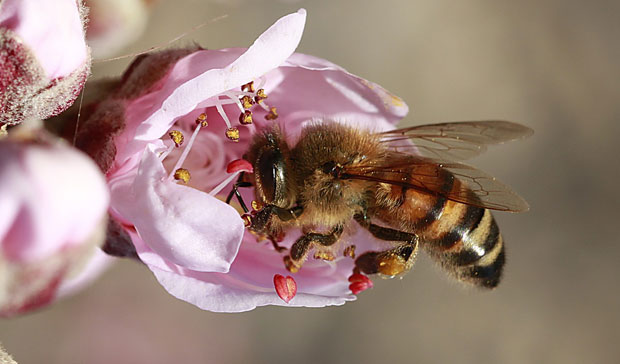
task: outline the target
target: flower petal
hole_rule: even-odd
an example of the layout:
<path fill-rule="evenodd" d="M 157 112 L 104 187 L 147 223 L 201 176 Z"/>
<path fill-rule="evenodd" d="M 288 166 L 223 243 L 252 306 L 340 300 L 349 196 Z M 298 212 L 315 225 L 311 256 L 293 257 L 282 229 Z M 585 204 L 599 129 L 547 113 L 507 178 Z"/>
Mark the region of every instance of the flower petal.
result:
<path fill-rule="evenodd" d="M 218 312 L 241 312 L 248 311 L 260 306 L 271 305 L 294 307 L 323 307 L 333 305 L 343 305 L 346 301 L 355 300 L 354 296 L 328 296 L 305 293 L 298 291 L 294 300 L 287 304 L 277 295 L 273 287 L 260 291 L 238 285 L 229 276 L 220 274 L 209 274 L 209 280 L 203 277 L 198 279 L 190 274 L 182 275 L 150 267 L 158 281 L 169 293 L 178 298 L 193 304 L 202 309 Z"/>
<path fill-rule="evenodd" d="M 285 130 L 290 135 L 297 135 L 306 122 L 315 119 L 328 119 L 372 130 L 379 131 L 390 129 L 407 114 L 408 108 L 405 102 L 378 85 L 351 74 L 342 68 L 327 61 L 312 56 L 295 53 L 281 67 L 268 73 L 265 77 L 267 81 L 264 87 L 268 93 L 270 103 L 277 107 L 281 119 L 286 121 Z"/>
<path fill-rule="evenodd" d="M 140 235 L 148 244 L 151 249 L 173 263 L 193 270 L 211 272 L 227 272 L 237 253 L 244 231 L 243 223 L 237 211 L 229 205 L 201 191 L 166 180 L 166 173 L 153 148 L 149 147 L 145 152 L 139 171 L 133 184 L 133 201 L 121 207 L 121 214 L 132 222 Z M 120 190 L 112 193 L 120 193 Z"/>
<path fill-rule="evenodd" d="M 136 139 L 145 140 L 153 140 L 163 135 L 177 118 L 192 111 L 204 100 L 249 82 L 254 78 L 259 77 L 283 63 L 295 50 L 301 39 L 305 23 L 306 11 L 302 9 L 297 12 L 281 18 L 261 35 L 256 40 L 250 48 L 226 67 L 210 69 L 206 68 L 203 60 L 213 57 L 213 52 L 205 51 L 195 53 L 180 60 L 174 67 L 159 93 L 158 100 L 154 101 L 150 115 L 138 128 L 136 132 Z"/>

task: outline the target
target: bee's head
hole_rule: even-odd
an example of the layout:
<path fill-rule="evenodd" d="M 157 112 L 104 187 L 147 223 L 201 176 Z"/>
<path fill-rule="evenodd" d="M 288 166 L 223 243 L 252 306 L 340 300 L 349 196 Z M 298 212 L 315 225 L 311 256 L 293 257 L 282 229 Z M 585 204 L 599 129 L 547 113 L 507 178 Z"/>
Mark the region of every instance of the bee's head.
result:
<path fill-rule="evenodd" d="M 256 195 L 265 204 L 269 204 L 284 208 L 289 208 L 293 206 L 296 201 L 295 194 L 294 182 L 291 176 L 292 168 L 289 167 L 290 163 L 290 153 L 289 148 L 278 127 L 274 128 L 256 137 L 250 150 L 247 157 L 249 161 L 253 164 Z"/>

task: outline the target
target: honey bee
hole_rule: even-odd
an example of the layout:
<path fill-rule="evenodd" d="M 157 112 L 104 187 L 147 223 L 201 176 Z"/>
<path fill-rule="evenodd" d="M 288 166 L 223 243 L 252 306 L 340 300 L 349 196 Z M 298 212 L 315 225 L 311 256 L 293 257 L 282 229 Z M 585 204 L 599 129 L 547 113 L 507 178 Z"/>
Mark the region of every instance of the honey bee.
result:
<path fill-rule="evenodd" d="M 460 162 L 484 152 L 488 146 L 531 135 L 533 131 L 525 126 L 505 121 L 456 122 L 417 126 L 376 133 L 362 130 L 331 121 L 319 121 L 305 126 L 296 145 L 289 145 L 286 136 L 276 124 L 256 136 L 244 158 L 253 164 L 253 174 L 241 176 L 228 197 L 227 202 L 236 194 L 247 213 L 238 188 L 254 186 L 256 212 L 245 215 L 250 228 L 254 233 L 268 237 L 279 251 L 286 250 L 276 244 L 290 228 L 301 228 L 303 235 L 294 242 L 283 261 L 290 272 L 297 272 L 313 249 L 315 258 L 331 260 L 344 232 L 356 223 L 370 232 L 375 238 L 389 242 L 387 249 L 365 252 L 355 260 L 355 273 L 378 274 L 389 277 L 403 274 L 412 268 L 419 245 L 455 279 L 490 289 L 499 284 L 505 260 L 504 242 L 490 210 L 519 212 L 528 210 L 527 203 L 503 184 L 487 174 Z M 354 257 L 350 245 L 345 251 Z"/>

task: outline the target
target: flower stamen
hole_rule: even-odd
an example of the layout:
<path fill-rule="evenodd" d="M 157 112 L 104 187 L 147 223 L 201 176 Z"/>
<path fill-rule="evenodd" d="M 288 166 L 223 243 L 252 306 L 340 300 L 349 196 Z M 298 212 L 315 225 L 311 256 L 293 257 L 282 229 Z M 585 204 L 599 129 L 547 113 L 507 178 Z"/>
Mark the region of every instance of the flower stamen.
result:
<path fill-rule="evenodd" d="M 254 85 L 254 81 L 251 81 L 241 86 L 241 91 L 245 92 L 249 92 L 254 93 L 255 91 Z"/>
<path fill-rule="evenodd" d="M 254 102 L 250 96 L 246 95 L 244 95 L 240 100 L 243 106 L 246 110 L 251 108 L 254 103 Z"/>
<path fill-rule="evenodd" d="M 252 117 L 252 113 L 250 110 L 246 110 L 240 114 L 239 118 L 239 122 L 243 125 L 247 125 L 252 124 L 253 120 Z"/>
<path fill-rule="evenodd" d="M 175 171 L 174 176 L 175 180 L 179 180 L 186 184 L 188 183 L 191 178 L 191 174 L 190 173 L 187 169 L 183 168 L 180 168 Z"/>
<path fill-rule="evenodd" d="M 196 139 L 198 133 L 203 125 L 208 125 L 207 120 L 206 114 L 202 113 L 197 119 L 197 124 L 195 129 L 193 133 L 185 147 L 181 155 L 177 161 L 172 171 L 168 177 L 168 181 L 171 181 L 174 176 L 176 172 L 182 165 L 190 151 L 192 146 Z"/>
<path fill-rule="evenodd" d="M 176 148 L 180 147 L 183 143 L 184 139 L 184 135 L 179 131 L 177 130 L 173 130 L 168 133 L 168 134 L 171 139 L 174 143 L 168 147 L 165 151 L 160 154 L 159 159 L 161 161 L 163 161 L 172 151 L 176 146 Z"/>
<path fill-rule="evenodd" d="M 276 108 L 274 107 L 270 107 L 269 112 L 265 117 L 265 119 L 270 120 L 274 120 L 278 118 L 278 114 Z"/>
<path fill-rule="evenodd" d="M 232 128 L 228 128 L 225 133 L 227 138 L 232 141 L 234 142 L 238 142 L 240 138 L 240 134 L 239 130 L 235 127 L 230 127 Z"/>

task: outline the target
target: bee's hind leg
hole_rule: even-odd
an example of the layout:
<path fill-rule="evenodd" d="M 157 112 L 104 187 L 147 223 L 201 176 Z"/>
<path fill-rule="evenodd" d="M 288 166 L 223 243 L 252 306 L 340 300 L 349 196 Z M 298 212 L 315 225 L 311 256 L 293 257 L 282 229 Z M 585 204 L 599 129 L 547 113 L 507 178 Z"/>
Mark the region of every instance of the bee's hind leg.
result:
<path fill-rule="evenodd" d="M 344 229 L 343 225 L 337 225 L 329 234 L 313 233 L 313 232 L 305 234 L 296 240 L 292 246 L 289 254 L 284 259 L 285 265 L 288 270 L 294 273 L 298 271 L 301 267 L 301 265 L 313 244 L 318 244 L 324 246 L 330 246 L 336 243 L 339 239 Z"/>
<path fill-rule="evenodd" d="M 411 269 L 417 252 L 418 244 L 418 237 L 414 234 L 386 227 L 381 226 L 371 223 L 367 216 L 360 214 L 354 217 L 357 222 L 371 233 L 375 237 L 382 240 L 398 242 L 403 242 L 393 248 L 383 251 L 372 251 L 364 253 L 355 260 L 356 270 L 366 274 L 374 274 L 378 273 L 390 277 L 404 273 Z"/>

